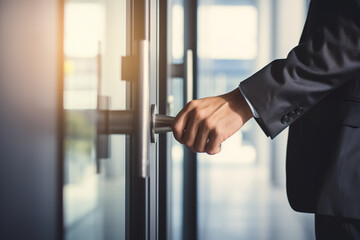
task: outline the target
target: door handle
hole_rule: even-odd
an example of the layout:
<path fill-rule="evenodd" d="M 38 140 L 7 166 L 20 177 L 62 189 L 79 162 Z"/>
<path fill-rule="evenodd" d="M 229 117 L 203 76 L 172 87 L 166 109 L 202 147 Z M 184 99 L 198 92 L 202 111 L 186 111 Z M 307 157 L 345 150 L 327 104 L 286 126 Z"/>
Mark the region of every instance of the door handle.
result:
<path fill-rule="evenodd" d="M 108 152 L 110 138 L 107 137 L 112 134 L 136 134 L 138 138 L 138 142 L 140 146 L 141 150 L 139 158 L 141 171 L 140 174 L 143 178 L 147 177 L 148 153 L 149 140 L 148 137 L 150 134 L 150 139 L 153 144 L 157 141 L 156 134 L 164 133 L 172 131 L 172 127 L 175 117 L 159 114 L 157 114 L 157 109 L 154 103 L 151 107 L 151 115 L 142 119 L 150 119 L 150 124 L 144 123 L 145 129 L 137 129 L 139 119 L 136 122 L 135 115 L 133 110 L 98 110 L 97 119 L 97 172 L 100 173 L 100 158 L 109 158 L 110 154 Z M 147 131 L 146 126 L 150 125 L 150 132 L 144 132 Z"/>
<path fill-rule="evenodd" d="M 189 101 L 193 100 L 193 73 L 194 75 L 193 68 L 193 51 L 190 49 L 189 48 L 186 52 L 186 103 L 191 102 Z"/>
<path fill-rule="evenodd" d="M 172 130 L 172 125 L 174 121 L 174 117 L 158 114 L 155 104 L 150 105 L 150 98 L 149 93 L 150 85 L 149 42 L 146 40 L 141 40 L 136 43 L 138 51 L 137 55 L 131 58 L 133 63 L 138 62 L 138 67 L 135 74 L 127 74 L 125 75 L 133 78 L 133 88 L 135 91 L 136 98 L 134 102 L 134 108 L 131 110 L 109 110 L 109 104 L 102 108 L 100 99 L 106 99 L 106 103 L 110 103 L 110 99 L 105 97 L 99 97 L 99 102 L 97 112 L 97 149 L 107 149 L 109 139 L 102 137 L 114 134 L 130 134 L 134 136 L 136 140 L 136 144 L 139 150 L 136 154 L 137 162 L 141 177 L 145 178 L 148 176 L 149 162 L 149 151 L 150 141 L 154 143 L 156 142 L 156 134 L 168 132 Z M 102 154 L 104 159 L 105 157 L 110 154 Z M 101 77 L 99 77 L 99 82 L 101 82 Z"/>
<path fill-rule="evenodd" d="M 98 135 L 124 134 L 133 134 L 135 129 L 134 118 L 134 112 L 131 110 L 102 110 L 98 112 L 97 123 Z M 172 127 L 175 117 L 159 114 L 157 112 L 156 104 L 152 104 L 151 107 L 150 126 L 151 142 L 156 143 L 155 134 L 165 133 L 172 131 Z"/>
<path fill-rule="evenodd" d="M 152 104 L 151 107 L 151 123 L 150 127 L 151 133 L 151 142 L 155 143 L 156 141 L 156 135 L 154 134 L 164 133 L 172 131 L 172 126 L 174 122 L 175 117 L 165 115 L 157 114 L 157 109 L 155 104 Z"/>
<path fill-rule="evenodd" d="M 110 109 L 110 98 L 106 96 L 101 96 L 102 90 L 102 63 L 101 58 L 102 60 L 101 49 L 101 43 L 99 40 L 98 44 L 97 65 L 97 108 L 96 110 L 97 116 L 102 115 L 107 118 L 109 116 L 106 114 L 101 114 Z M 97 124 L 96 133 L 97 131 L 96 138 L 96 173 L 100 174 L 101 166 L 100 159 L 106 159 L 110 158 L 110 150 L 109 148 L 110 144 L 110 140 L 109 136 L 105 134 L 101 134 L 101 129 L 99 128 L 99 124 Z"/>

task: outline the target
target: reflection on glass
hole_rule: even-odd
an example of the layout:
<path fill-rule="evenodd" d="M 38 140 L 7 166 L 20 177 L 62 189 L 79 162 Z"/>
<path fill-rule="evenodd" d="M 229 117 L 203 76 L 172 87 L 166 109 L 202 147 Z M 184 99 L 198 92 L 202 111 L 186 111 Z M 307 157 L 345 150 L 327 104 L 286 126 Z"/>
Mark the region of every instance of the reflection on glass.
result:
<path fill-rule="evenodd" d="M 111 136 L 110 143 L 110 159 L 100 159 L 101 173 L 96 175 L 96 118 L 97 94 L 111 97 L 112 109 L 122 109 L 125 105 L 125 84 L 120 82 L 120 62 L 121 56 L 125 55 L 125 31 L 126 1 L 107 0 L 75 1 L 69 0 L 65 2 L 64 27 L 64 54 L 65 58 L 64 67 L 65 74 L 64 85 L 65 126 L 64 183 L 63 191 L 64 197 L 64 219 L 65 239 L 73 240 L 85 239 L 89 240 L 116 239 L 125 239 L 125 136 Z M 102 93 L 98 92 L 98 77 L 102 78 Z M 101 56 L 101 63 L 100 67 L 98 56 Z"/>
<path fill-rule="evenodd" d="M 96 2 L 73 2 L 69 1 L 65 4 L 64 27 L 64 53 L 66 58 L 65 63 L 65 82 L 64 103 L 65 109 L 96 109 L 97 82 L 97 55 L 99 51 L 98 42 L 104 40 L 104 25 L 105 27 L 104 16 L 105 12 L 104 5 Z"/>
<path fill-rule="evenodd" d="M 93 184 L 86 184 L 98 180 L 93 177 L 94 148 L 93 144 L 96 132 L 90 116 L 73 111 L 67 111 L 65 116 L 66 122 L 65 155 L 64 198 L 69 200 L 64 207 L 65 225 L 70 226 L 90 211 L 96 207 L 96 191 L 90 187 Z"/>
<path fill-rule="evenodd" d="M 184 53 L 184 43 L 183 38 L 184 40 L 184 9 L 182 5 L 180 0 L 177 1 L 174 1 L 174 5 L 172 6 L 171 17 L 172 15 L 171 22 L 172 22 L 171 31 L 172 35 L 171 38 L 172 50 L 171 48 L 173 63 L 182 61 Z"/>

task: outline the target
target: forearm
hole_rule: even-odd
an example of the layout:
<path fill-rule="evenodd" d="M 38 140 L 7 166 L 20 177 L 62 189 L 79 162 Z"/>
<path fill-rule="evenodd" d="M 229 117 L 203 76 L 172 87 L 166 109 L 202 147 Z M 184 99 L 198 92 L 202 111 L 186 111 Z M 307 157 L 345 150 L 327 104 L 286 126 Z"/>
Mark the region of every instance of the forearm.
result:
<path fill-rule="evenodd" d="M 360 70 L 360 32 L 358 20 L 351 19 L 344 17 L 339 17 L 332 22 L 320 28 L 306 41 L 293 49 L 289 54 L 287 58 L 274 61 L 258 72 L 246 80 L 242 82 L 240 86 L 261 118 L 258 121 L 266 134 L 273 138 L 285 128 L 301 116 L 315 104 L 339 87 L 359 74 Z"/>

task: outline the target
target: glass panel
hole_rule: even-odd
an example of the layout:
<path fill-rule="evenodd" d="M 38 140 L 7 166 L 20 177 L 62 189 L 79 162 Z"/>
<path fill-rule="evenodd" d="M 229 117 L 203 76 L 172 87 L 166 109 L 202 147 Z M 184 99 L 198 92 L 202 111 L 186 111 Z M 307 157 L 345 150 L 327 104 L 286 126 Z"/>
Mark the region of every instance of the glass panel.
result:
<path fill-rule="evenodd" d="M 274 153 L 269 151 L 268 142 L 254 120 L 251 120 L 239 131 L 222 144 L 222 150 L 219 154 L 211 156 L 204 154 L 198 154 L 198 227 L 200 240 L 231 239 L 309 239 L 306 220 L 292 211 L 286 199 L 285 188 L 273 185 L 270 172 Z M 245 0 L 200 0 L 198 8 L 198 97 L 204 97 L 222 94 L 237 88 L 239 83 L 255 72 L 257 68 L 269 62 L 265 56 L 269 56 L 273 50 L 271 40 L 272 33 L 266 34 L 272 30 L 271 19 L 266 18 L 273 8 L 272 1 L 264 0 L 257 1 Z M 278 166 L 283 174 L 285 165 Z M 287 36 L 280 36 L 284 41 L 288 41 Z M 301 11 L 293 7 L 293 11 Z M 278 21 L 284 23 L 287 21 Z"/>
<path fill-rule="evenodd" d="M 251 5 L 200 5 L 198 9 L 198 27 L 198 56 L 203 59 L 205 58 L 212 59 L 232 59 L 236 60 L 241 59 L 250 60 L 255 58 L 257 53 L 257 9 Z"/>
<path fill-rule="evenodd" d="M 183 222 L 183 178 L 184 150 L 183 146 L 174 139 L 171 132 L 168 136 L 168 143 L 167 147 L 168 157 L 169 181 L 168 185 L 169 199 L 168 199 L 170 207 L 168 208 L 169 214 L 169 233 L 168 237 L 172 240 L 182 240 Z M 171 32 L 168 46 L 171 58 L 169 64 L 183 64 L 184 60 L 184 6 L 183 0 L 174 0 L 168 1 L 170 4 L 168 15 L 172 24 L 168 24 L 168 31 Z M 168 92 L 169 93 L 168 102 L 170 106 L 169 109 L 169 115 L 174 116 L 181 110 L 184 105 L 184 78 L 168 78 L 169 87 Z"/>
<path fill-rule="evenodd" d="M 116 239 L 125 239 L 125 136 L 111 136 L 109 140 L 109 159 L 100 159 L 100 173 L 97 175 L 96 152 L 96 118 L 97 94 L 111 97 L 111 109 L 125 109 L 125 83 L 120 81 L 120 58 L 125 55 L 126 21 L 126 0 L 91 0 L 77 1 L 67 0 L 65 4 L 64 34 L 65 76 L 64 83 L 65 131 L 64 188 L 64 219 L 65 239 L 72 240 L 85 239 L 89 240 Z M 98 86 L 98 79 L 102 78 L 102 85 Z"/>
<path fill-rule="evenodd" d="M 172 63 L 181 63 L 183 62 L 184 50 L 184 12 L 183 1 L 181 0 L 175 0 L 170 3 L 172 3 L 171 10 L 171 45 L 171 49 Z"/>
<path fill-rule="evenodd" d="M 198 195 L 199 239 L 233 239 L 229 236 L 237 236 L 237 238 L 254 239 L 250 234 L 246 221 L 250 221 L 254 215 L 248 215 L 246 210 L 236 207 L 249 207 L 240 204 L 241 202 L 248 203 L 257 199 L 248 191 L 247 187 L 254 187 L 245 184 L 241 185 L 240 182 L 248 183 L 250 170 L 258 168 L 256 147 L 254 140 L 254 122 L 248 122 L 243 129 L 235 134 L 222 144 L 222 151 L 216 155 L 198 154 Z M 226 5 L 205 4 L 201 1 L 198 10 L 198 71 L 199 97 L 203 97 L 222 94 L 230 91 L 237 87 L 240 81 L 253 72 L 257 53 L 257 8 L 253 5 L 244 5 L 240 4 Z M 239 183 L 235 189 L 232 183 Z"/>
<path fill-rule="evenodd" d="M 183 165 L 184 163 L 183 158 L 184 154 L 184 150 L 183 146 L 174 139 L 171 134 L 169 137 L 169 147 L 170 157 L 169 162 L 171 183 L 168 188 L 170 192 L 171 198 L 170 218 L 171 226 L 171 240 L 182 240 L 182 225 L 183 217 L 182 219 L 183 205 Z M 170 103 L 170 115 L 174 116 L 181 110 L 183 106 L 184 90 L 184 78 L 172 78 L 170 82 L 170 94 L 168 102 Z"/>

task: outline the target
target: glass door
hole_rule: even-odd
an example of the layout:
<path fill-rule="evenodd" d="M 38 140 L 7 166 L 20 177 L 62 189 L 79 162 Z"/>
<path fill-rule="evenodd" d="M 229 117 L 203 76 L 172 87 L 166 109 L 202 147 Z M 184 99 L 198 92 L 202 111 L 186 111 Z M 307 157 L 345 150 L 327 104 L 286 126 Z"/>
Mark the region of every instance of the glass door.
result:
<path fill-rule="evenodd" d="M 197 4 L 198 0 L 168 0 L 168 19 L 170 24 L 168 24 L 168 64 L 170 67 L 168 71 L 168 97 L 169 113 L 174 116 L 190 101 L 197 98 Z M 171 136 L 168 141 L 168 168 L 169 174 L 168 191 L 169 196 L 168 201 L 170 206 L 169 215 L 168 239 L 179 240 L 196 240 L 198 235 L 197 224 L 197 163 L 196 154 L 180 144 Z"/>
<path fill-rule="evenodd" d="M 156 133 L 171 131 L 172 118 L 158 114 L 156 107 L 159 98 L 158 73 L 158 13 L 158 1 L 136 0 L 66 0 L 64 8 L 64 106 L 65 116 L 63 208 L 64 220 L 64 239 L 68 240 L 77 239 L 97 240 L 108 239 L 157 239 L 158 231 L 157 206 L 158 184 L 158 149 Z"/>
<path fill-rule="evenodd" d="M 64 239 L 125 239 L 126 203 L 126 166 L 125 135 L 109 136 L 107 144 L 107 158 L 102 158 L 96 150 L 97 132 L 96 120 L 98 101 L 97 95 L 104 95 L 111 96 L 111 109 L 126 109 L 126 83 L 120 81 L 119 68 L 121 56 L 126 54 L 126 27 L 125 23 L 126 1 L 74 1 L 70 0 L 65 2 L 64 29 L 64 55 L 65 59 L 64 90 L 65 125 L 65 149 L 63 198 L 64 204 Z"/>

